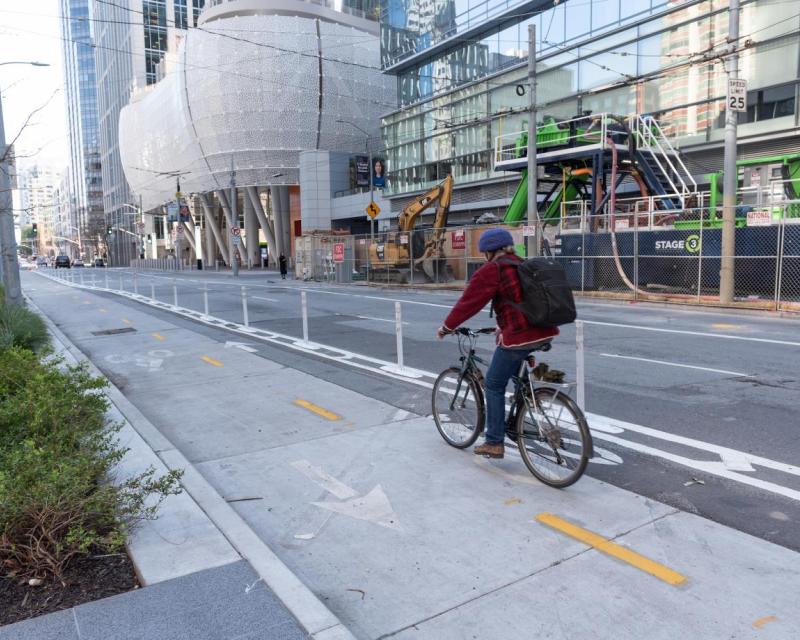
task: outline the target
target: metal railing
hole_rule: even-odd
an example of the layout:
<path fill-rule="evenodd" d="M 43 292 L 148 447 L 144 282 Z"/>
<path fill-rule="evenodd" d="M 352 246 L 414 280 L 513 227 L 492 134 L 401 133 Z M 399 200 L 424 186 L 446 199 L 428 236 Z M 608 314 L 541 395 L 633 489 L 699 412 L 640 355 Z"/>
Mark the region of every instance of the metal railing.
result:
<path fill-rule="evenodd" d="M 679 153 L 667 138 L 658 122 L 651 116 L 635 115 L 630 118 L 630 129 L 636 140 L 637 148 L 646 150 L 654 160 L 664 176 L 669 182 L 674 192 L 680 194 L 683 205 L 688 195 L 697 191 L 697 184 L 682 159 Z"/>

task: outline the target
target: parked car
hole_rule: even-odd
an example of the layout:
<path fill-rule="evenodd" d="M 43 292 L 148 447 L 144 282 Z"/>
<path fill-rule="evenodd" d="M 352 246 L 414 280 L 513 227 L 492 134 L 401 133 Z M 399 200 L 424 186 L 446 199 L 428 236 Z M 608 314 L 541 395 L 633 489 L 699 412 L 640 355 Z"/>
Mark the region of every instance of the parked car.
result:
<path fill-rule="evenodd" d="M 99 258 L 95 258 L 93 265 L 95 267 L 106 267 L 105 263 L 103 259 L 98 257 Z"/>
<path fill-rule="evenodd" d="M 80 258 L 75 258 L 72 262 L 72 266 L 77 268 L 78 267 L 83 267 L 85 266 L 83 260 Z"/>
<path fill-rule="evenodd" d="M 56 269 L 59 268 L 70 268 L 70 260 L 68 256 L 64 255 L 60 255 L 56 257 L 54 265 Z"/>

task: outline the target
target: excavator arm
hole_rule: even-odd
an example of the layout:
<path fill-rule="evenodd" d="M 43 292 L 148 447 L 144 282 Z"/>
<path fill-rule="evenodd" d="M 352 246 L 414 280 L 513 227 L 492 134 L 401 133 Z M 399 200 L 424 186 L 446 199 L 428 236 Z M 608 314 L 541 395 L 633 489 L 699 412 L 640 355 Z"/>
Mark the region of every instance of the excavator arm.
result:
<path fill-rule="evenodd" d="M 438 200 L 438 205 L 434 225 L 437 229 L 446 225 L 452 191 L 453 177 L 448 175 L 445 180 L 417 198 L 404 208 L 398 219 L 399 230 L 403 232 L 412 231 L 420 214 Z"/>

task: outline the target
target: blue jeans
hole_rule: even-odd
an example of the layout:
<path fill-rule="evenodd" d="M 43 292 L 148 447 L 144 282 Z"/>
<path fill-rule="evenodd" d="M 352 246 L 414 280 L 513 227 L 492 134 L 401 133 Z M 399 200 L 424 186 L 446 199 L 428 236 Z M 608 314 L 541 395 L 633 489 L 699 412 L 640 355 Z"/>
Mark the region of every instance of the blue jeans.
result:
<path fill-rule="evenodd" d="M 523 349 L 509 349 L 497 346 L 485 378 L 485 389 L 487 416 L 487 424 L 485 436 L 487 444 L 499 444 L 504 442 L 505 436 L 505 394 L 508 383 L 512 376 L 516 375 L 529 350 Z"/>

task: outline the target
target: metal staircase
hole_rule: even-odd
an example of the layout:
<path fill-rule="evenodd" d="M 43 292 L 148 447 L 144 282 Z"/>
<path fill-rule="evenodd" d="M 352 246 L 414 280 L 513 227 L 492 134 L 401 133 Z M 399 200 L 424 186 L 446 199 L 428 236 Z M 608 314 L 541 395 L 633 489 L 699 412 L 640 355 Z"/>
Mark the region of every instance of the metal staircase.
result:
<path fill-rule="evenodd" d="M 679 152 L 664 134 L 657 120 L 648 115 L 637 115 L 631 117 L 630 130 L 635 139 L 637 166 L 649 188 L 658 196 L 664 196 L 660 199 L 668 209 L 684 208 L 689 195 L 697 191 L 697 184 L 683 161 Z"/>

